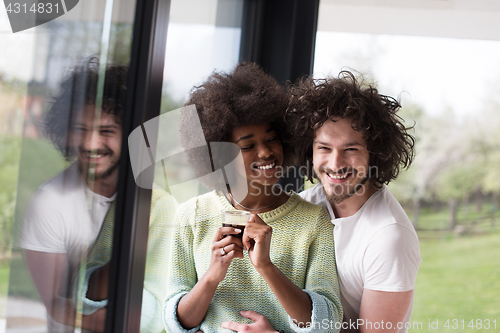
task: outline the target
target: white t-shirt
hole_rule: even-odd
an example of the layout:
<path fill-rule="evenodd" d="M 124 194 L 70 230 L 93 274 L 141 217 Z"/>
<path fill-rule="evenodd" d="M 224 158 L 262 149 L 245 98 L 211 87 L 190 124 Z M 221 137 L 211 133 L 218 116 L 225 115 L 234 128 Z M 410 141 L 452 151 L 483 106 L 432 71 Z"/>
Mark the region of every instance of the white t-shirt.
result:
<path fill-rule="evenodd" d="M 116 194 L 109 198 L 92 192 L 88 187 L 86 182 L 79 171 L 76 162 L 65 170 L 39 187 L 32 199 L 26 212 L 17 246 L 24 249 L 41 252 L 66 254 L 69 267 L 67 279 L 71 286 L 67 289 L 68 295 L 62 295 L 71 299 L 74 288 L 75 278 L 78 273 L 81 263 L 94 243 L 100 231 L 102 224 L 112 202 L 115 198 Z M 57 322 L 47 314 L 47 326 L 50 333 L 65 333 L 74 332 L 74 328 Z"/>
<path fill-rule="evenodd" d="M 115 198 L 116 194 L 109 198 L 102 196 L 91 191 L 80 173 L 76 163 L 39 187 L 31 201 L 26 212 L 19 240 L 16 244 L 22 248 L 35 251 L 53 253 L 66 253 L 70 270 L 70 274 L 74 273 L 79 267 L 80 262 L 85 256 L 89 248 L 94 242 L 98 235 L 104 219 L 111 204 Z"/>
<path fill-rule="evenodd" d="M 331 206 L 326 197 L 322 185 L 318 184 L 314 187 L 301 193 L 301 197 L 313 203 L 321 205 L 327 208 L 335 225 L 334 234 L 337 266 L 341 292 L 341 299 L 344 310 L 344 319 L 347 323 L 354 322 L 358 319 L 363 289 L 391 292 L 401 292 L 414 290 L 417 272 L 421 261 L 418 238 L 413 226 L 399 203 L 385 186 L 373 194 L 361 208 L 353 216 L 342 218 L 336 218 Z M 404 322 L 410 321 L 413 304 L 413 300 Z M 404 333 L 408 331 L 403 328 L 399 332 Z"/>

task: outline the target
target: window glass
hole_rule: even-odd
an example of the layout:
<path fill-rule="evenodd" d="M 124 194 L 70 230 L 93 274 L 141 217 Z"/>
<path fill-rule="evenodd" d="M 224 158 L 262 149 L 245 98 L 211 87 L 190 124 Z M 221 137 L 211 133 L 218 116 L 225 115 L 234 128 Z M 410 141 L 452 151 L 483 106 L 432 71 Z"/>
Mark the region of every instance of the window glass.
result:
<path fill-rule="evenodd" d="M 417 140 L 416 149 L 417 154 L 412 166 L 388 186 L 391 191 L 402 204 L 417 230 L 419 236 L 422 260 L 417 281 L 412 322 L 423 324 L 424 331 L 439 320 L 439 326 L 448 323 L 453 327 L 453 319 L 470 327 L 485 321 L 490 322 L 499 316 L 497 302 L 500 283 L 490 279 L 500 263 L 493 245 L 500 241 L 498 230 L 498 212 L 500 188 L 498 165 L 500 154 L 500 94 L 500 4 L 495 1 L 372 1 L 322 0 L 320 4 L 313 77 L 337 76 L 341 70 L 350 70 L 362 75 L 367 82 L 374 82 L 381 93 L 395 97 L 403 104 L 400 113 L 408 127 L 415 125 L 413 133 Z"/>
<path fill-rule="evenodd" d="M 204 1 L 198 0 L 182 1 L 171 2 L 170 18 L 168 30 L 162 101 L 162 113 L 174 110 L 182 106 L 187 100 L 191 88 L 202 83 L 214 71 L 228 72 L 234 68 L 238 62 L 239 56 L 243 1 L 238 0 L 226 1 Z M 166 160 L 168 172 L 168 182 L 172 185 L 170 189 L 176 200 L 180 203 L 207 190 L 202 184 L 194 181 L 195 175 L 184 155 L 180 154 L 178 159 L 170 159 Z M 169 133 L 177 133 L 175 120 L 170 126 Z M 157 168 L 157 180 L 163 178 L 163 169 Z M 169 140 L 179 140 L 169 135 Z"/>
<path fill-rule="evenodd" d="M 104 279 L 90 280 L 87 294 L 85 278 L 89 273 L 105 264 L 110 259 L 120 152 L 122 137 L 122 120 L 125 108 L 127 71 L 129 63 L 135 0 L 105 1 L 66 1 L 62 3 L 67 13 L 51 21 L 36 27 L 12 33 L 8 16 L 0 10 L 0 38 L 3 50 L 0 59 L 0 93 L 3 101 L 0 106 L 1 181 L 0 198 L 2 241 L 0 258 L 2 271 L 0 312 L 4 321 L 0 322 L 0 331 L 6 323 L 7 331 L 66 332 L 80 331 L 84 329 L 102 331 L 106 316 L 105 302 L 94 302 L 106 299 L 107 284 Z M 105 269 L 98 272 L 106 276 Z"/>
<path fill-rule="evenodd" d="M 143 124 L 143 129 L 138 128 L 129 136 L 129 146 L 133 169 L 144 172 L 135 178 L 138 186 L 150 188 L 148 168 L 141 166 L 141 161 L 150 166 L 150 156 L 141 156 L 141 147 L 145 147 L 147 142 L 150 152 L 156 162 L 154 172 L 146 266 L 144 282 L 141 322 L 141 332 L 161 332 L 163 328 L 161 320 L 163 316 L 164 306 L 163 299 L 167 292 L 166 278 L 168 273 L 170 240 L 175 212 L 177 205 L 208 190 L 198 180 L 196 174 L 188 160 L 185 147 L 181 145 L 179 133 L 179 119 L 181 108 L 186 101 L 192 87 L 200 84 L 214 71 L 229 71 L 237 64 L 239 54 L 243 1 L 173 0 L 171 4 L 168 30 L 161 109 L 161 115 Z M 191 139 L 198 144 L 206 148 L 206 142 L 200 127 L 200 135 Z M 198 125 L 194 121 L 193 128 Z"/>

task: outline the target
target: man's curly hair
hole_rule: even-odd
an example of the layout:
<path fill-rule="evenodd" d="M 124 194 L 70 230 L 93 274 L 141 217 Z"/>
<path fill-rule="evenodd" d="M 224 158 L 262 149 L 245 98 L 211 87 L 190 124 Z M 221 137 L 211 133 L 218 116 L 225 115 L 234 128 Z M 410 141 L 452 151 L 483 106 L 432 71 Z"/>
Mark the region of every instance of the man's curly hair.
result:
<path fill-rule="evenodd" d="M 71 122 L 77 112 L 81 111 L 85 105 L 95 105 L 98 92 L 99 64 L 96 58 L 92 57 L 83 64 L 73 68 L 62 82 L 60 86 L 60 91 L 58 95 L 54 97 L 49 107 L 42 120 L 43 130 L 46 137 L 50 139 L 66 160 L 70 161 L 75 156 L 69 144 L 69 137 L 71 130 Z M 117 122 L 121 124 L 123 119 L 123 115 L 126 99 L 126 85 L 128 68 L 123 66 L 107 66 L 105 73 L 105 77 L 102 100 L 102 111 L 116 116 Z"/>
<path fill-rule="evenodd" d="M 264 72 L 262 68 L 254 63 L 244 62 L 237 65 L 231 73 L 213 72 L 203 84 L 192 89 L 188 100 L 185 105 L 195 104 L 206 142 L 230 142 L 233 130 L 239 126 L 255 125 L 269 123 L 276 132 L 282 143 L 285 158 L 290 157 L 291 150 L 284 140 L 287 131 L 284 116 L 288 104 L 288 100 L 284 88 L 272 77 Z M 194 137 L 193 120 L 181 116 L 180 123 L 181 143 L 185 148 Z M 198 173 L 201 171 L 197 167 L 196 156 L 188 156 Z"/>
<path fill-rule="evenodd" d="M 396 178 L 401 170 L 409 167 L 414 157 L 415 138 L 407 132 L 413 127 L 405 127 L 402 118 L 396 114 L 401 106 L 394 98 L 379 94 L 377 89 L 369 85 L 365 85 L 349 71 L 342 71 L 337 78 L 319 79 L 315 80 L 309 77 L 303 79 L 296 84 L 289 87 L 290 102 L 286 115 L 286 120 L 291 136 L 291 143 L 302 165 L 306 165 L 312 161 L 313 152 L 312 147 L 316 132 L 326 121 L 341 118 L 348 118 L 352 120 L 352 129 L 363 132 L 370 155 L 369 167 L 375 166 L 377 172 L 369 175 L 371 181 L 378 188 Z M 307 177 L 311 182 L 315 176 L 312 168 L 307 168 Z"/>

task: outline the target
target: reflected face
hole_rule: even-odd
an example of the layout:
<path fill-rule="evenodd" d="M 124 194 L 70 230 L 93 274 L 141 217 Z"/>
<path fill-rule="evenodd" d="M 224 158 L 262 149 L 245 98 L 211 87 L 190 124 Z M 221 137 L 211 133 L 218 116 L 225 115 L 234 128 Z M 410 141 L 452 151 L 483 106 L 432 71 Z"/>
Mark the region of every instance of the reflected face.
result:
<path fill-rule="evenodd" d="M 263 185 L 272 185 L 276 183 L 281 175 L 281 168 L 283 161 L 283 152 L 282 145 L 275 130 L 268 124 L 261 124 L 259 125 L 253 125 L 238 127 L 233 130 L 231 142 L 237 144 L 241 150 L 245 166 L 245 171 L 248 182 L 257 183 Z"/>
<path fill-rule="evenodd" d="M 336 121 L 327 120 L 323 126 L 316 131 L 316 136 L 313 143 L 313 158 L 314 170 L 324 187 L 325 194 L 330 202 L 337 204 L 352 196 L 363 187 L 368 178 L 370 155 L 362 132 L 354 130 L 350 119 L 339 119 Z"/>
<path fill-rule="evenodd" d="M 94 180 L 103 180 L 113 175 L 118 171 L 119 161 L 121 150 L 122 130 L 122 126 L 118 123 L 115 115 L 101 111 L 100 119 L 95 121 L 96 110 L 94 105 L 87 105 L 79 112 L 77 112 L 75 117 L 72 122 L 70 139 L 70 143 L 73 150 L 77 157 L 77 162 L 82 173 L 87 178 L 93 175 Z"/>

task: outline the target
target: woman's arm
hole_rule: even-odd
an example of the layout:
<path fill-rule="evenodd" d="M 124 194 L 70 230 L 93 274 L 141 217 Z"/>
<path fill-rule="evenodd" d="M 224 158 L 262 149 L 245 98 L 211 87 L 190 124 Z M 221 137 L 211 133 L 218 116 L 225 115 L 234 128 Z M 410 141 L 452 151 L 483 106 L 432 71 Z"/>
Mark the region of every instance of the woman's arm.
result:
<path fill-rule="evenodd" d="M 321 323 L 321 328 L 318 332 L 338 332 L 338 323 L 342 323 L 343 313 L 340 298 L 340 290 L 337 272 L 335 254 L 335 247 L 333 235 L 333 225 L 327 210 L 322 208 L 319 213 L 316 213 L 317 221 L 310 221 L 311 231 L 313 238 L 309 246 L 309 252 L 305 283 L 305 290 L 312 297 L 315 308 L 312 313 L 314 325 Z M 317 332 L 317 330 L 312 331 Z"/>
<path fill-rule="evenodd" d="M 293 283 L 273 264 L 257 269 L 257 270 L 263 277 L 271 289 L 278 299 L 280 303 L 288 314 L 299 327 L 306 327 L 311 320 L 312 306 L 312 302 L 308 294 L 302 290 Z"/>
<path fill-rule="evenodd" d="M 259 216 L 254 214 L 247 224 L 243 238 L 243 245 L 248 251 L 251 262 L 264 279 L 278 299 L 278 300 L 290 317 L 300 326 L 306 326 L 311 320 L 312 302 L 308 294 L 298 287 L 271 262 L 269 255 L 272 231 L 272 228 L 266 224 Z"/>
<path fill-rule="evenodd" d="M 235 237 L 227 236 L 228 235 L 240 233 L 240 229 L 236 229 L 228 227 L 220 227 L 217 232 L 211 250 L 211 262 L 207 271 L 189 292 L 181 298 L 177 306 L 177 318 L 180 324 L 185 328 L 193 328 L 198 326 L 203 320 L 219 283 L 223 280 L 231 263 L 234 258 L 243 258 L 243 250 L 241 240 Z M 220 251 L 224 248 L 224 252 Z"/>

